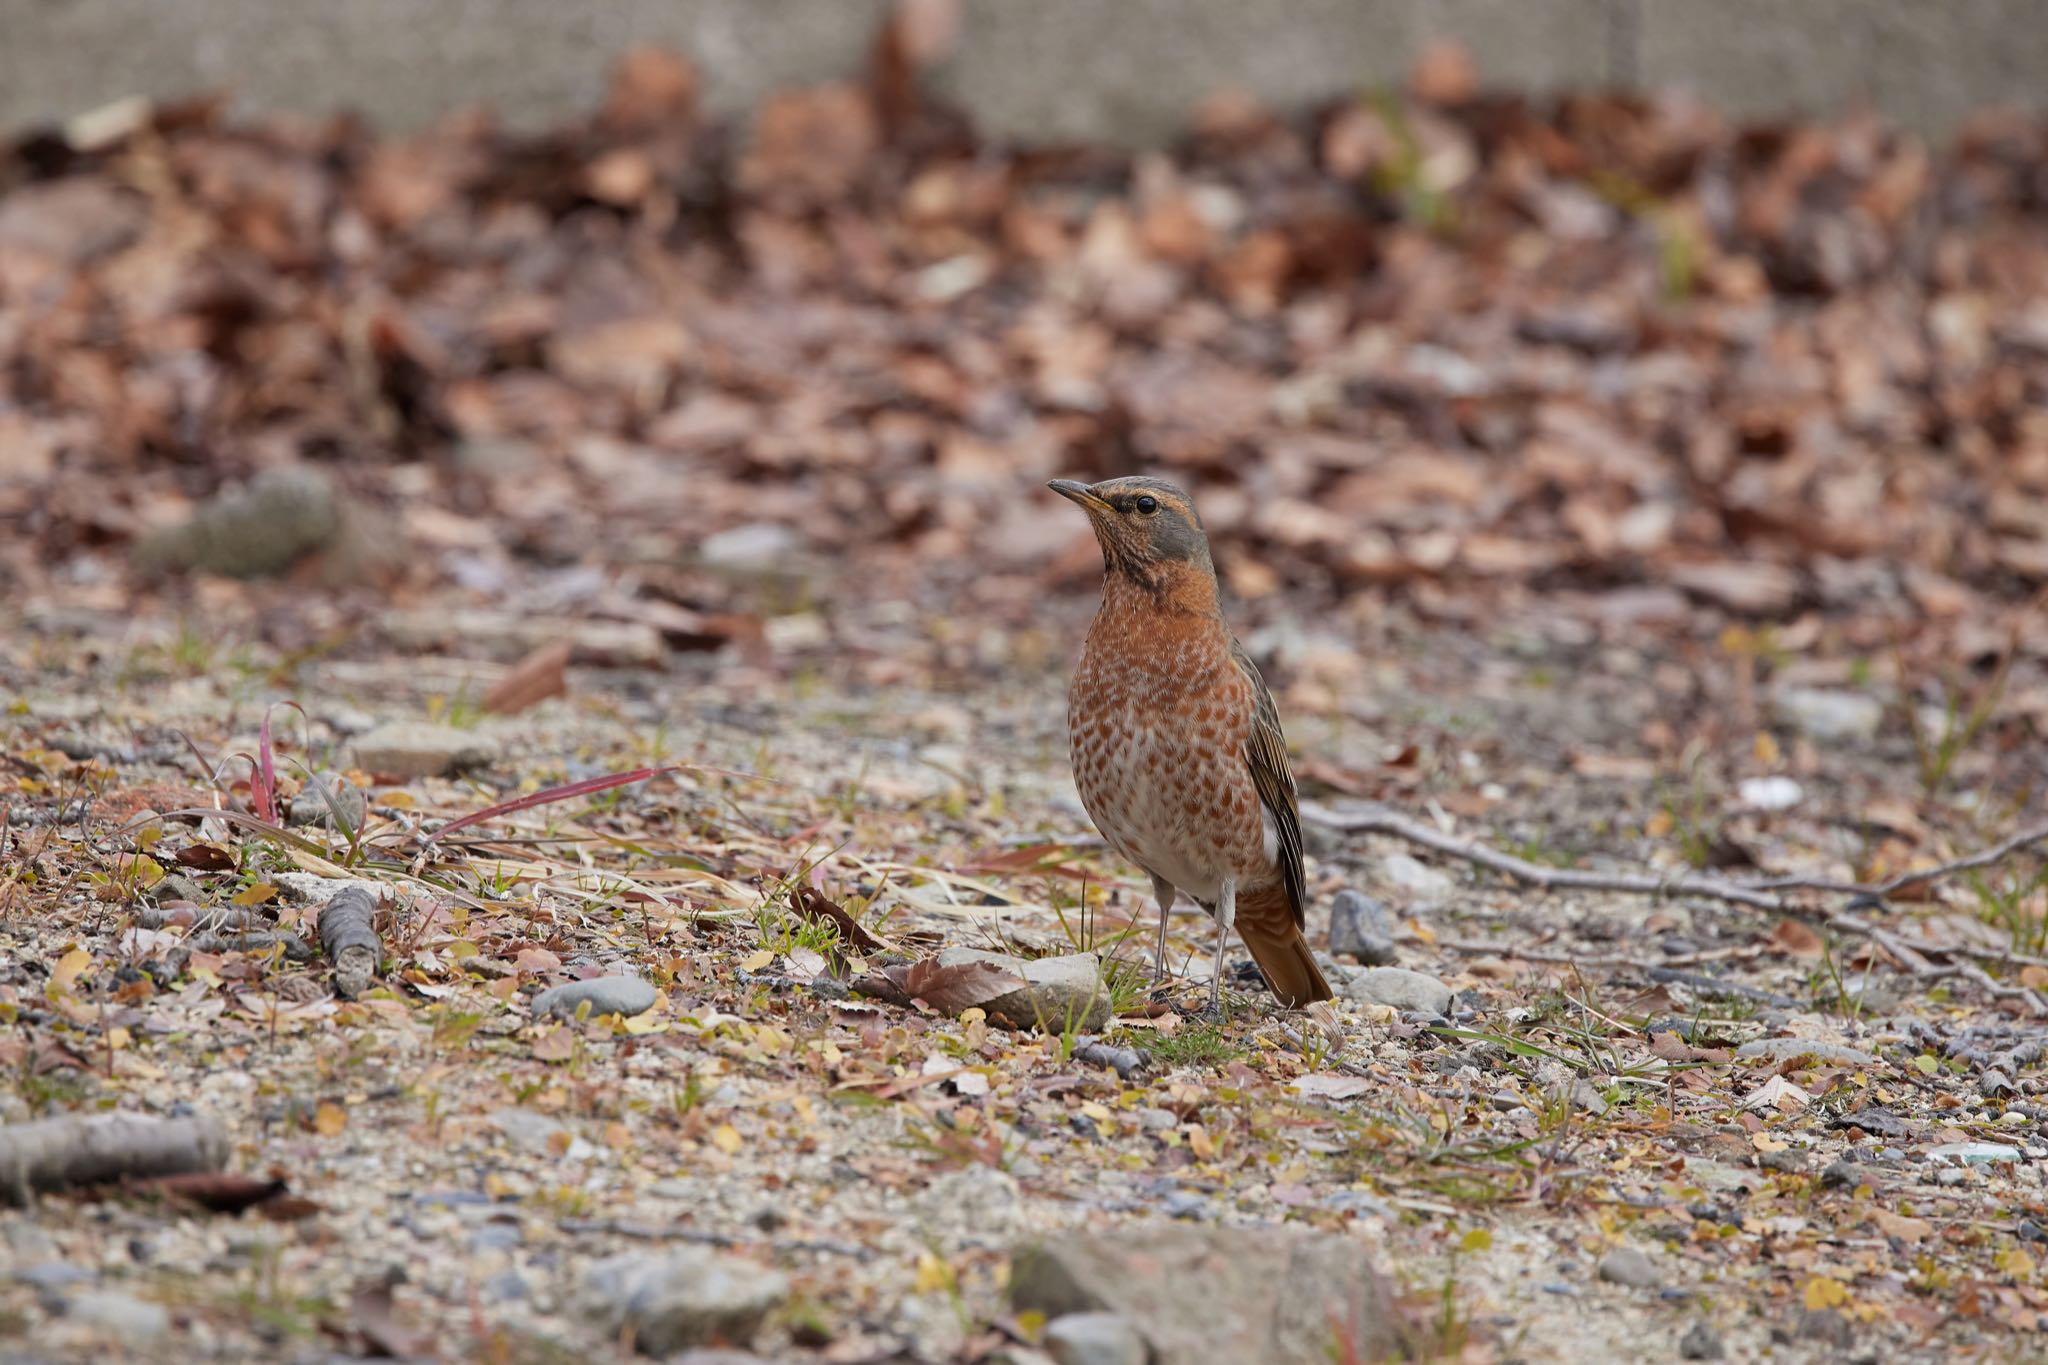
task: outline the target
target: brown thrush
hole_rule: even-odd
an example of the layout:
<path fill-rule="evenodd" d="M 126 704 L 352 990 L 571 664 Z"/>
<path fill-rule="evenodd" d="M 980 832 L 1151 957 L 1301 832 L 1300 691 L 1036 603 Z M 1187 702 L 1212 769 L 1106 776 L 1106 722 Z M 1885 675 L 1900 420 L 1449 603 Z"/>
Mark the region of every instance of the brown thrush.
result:
<path fill-rule="evenodd" d="M 1186 493 L 1168 482 L 1128 476 L 1089 485 L 1058 479 L 1049 487 L 1086 509 L 1105 559 L 1105 591 L 1070 691 L 1068 719 L 1073 770 L 1083 804 L 1110 846 L 1150 875 L 1161 916 L 1155 968 L 1163 977 L 1167 916 L 1177 889 L 1201 905 L 1217 924 L 1212 1006 L 1220 1009 L 1224 947 L 1235 926 L 1273 994 L 1291 1008 L 1333 996 L 1303 937 L 1305 882 L 1296 791 L 1273 698 L 1223 618 L 1206 533 Z"/>

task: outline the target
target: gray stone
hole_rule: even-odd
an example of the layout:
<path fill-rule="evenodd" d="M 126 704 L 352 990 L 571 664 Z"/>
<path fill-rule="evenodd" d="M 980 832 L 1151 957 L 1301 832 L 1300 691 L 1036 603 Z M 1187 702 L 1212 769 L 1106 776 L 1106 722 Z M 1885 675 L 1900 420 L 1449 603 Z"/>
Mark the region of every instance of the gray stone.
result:
<path fill-rule="evenodd" d="M 383 724 L 352 742 L 354 766 L 378 776 L 397 781 L 451 775 L 497 762 L 501 751 L 495 740 L 475 731 L 430 723 L 405 721 Z"/>
<path fill-rule="evenodd" d="M 586 1001 L 590 1005 L 590 1017 L 607 1014 L 616 1014 L 629 1017 L 642 1013 L 654 1005 L 658 992 L 652 984 L 633 976 L 610 976 L 568 983 L 543 991 L 532 1000 L 531 1013 L 536 1020 L 552 1015 L 572 1017 Z"/>
<path fill-rule="evenodd" d="M 1719 1335 L 1711 1325 L 1703 1321 L 1694 1323 L 1684 1334 L 1679 1344 L 1680 1358 L 1687 1360 L 1717 1360 L 1724 1357 L 1725 1349 Z"/>
<path fill-rule="evenodd" d="M 89 1268 L 61 1261 L 50 1261 L 17 1269 L 12 1273 L 15 1280 L 46 1292 L 64 1289 L 76 1285 L 91 1283 L 97 1278 L 96 1273 Z"/>
<path fill-rule="evenodd" d="M 151 533 L 136 545 L 137 564 L 147 572 L 198 571 L 240 578 L 256 578 L 282 573 L 310 553 L 334 544 L 343 531 L 343 510 L 329 480 L 317 470 L 293 467 L 266 472 L 244 487 L 225 490 L 200 506 L 187 522 Z"/>
<path fill-rule="evenodd" d="M 1753 1040 L 1738 1047 L 1734 1055 L 1739 1060 L 1760 1058 L 1780 1063 L 1808 1055 L 1817 1061 L 1859 1066 L 1875 1065 L 1877 1059 L 1870 1053 L 1840 1044 L 1797 1038 L 1773 1037 Z"/>
<path fill-rule="evenodd" d="M 1393 941 L 1394 923 L 1391 913 L 1377 900 L 1348 888 L 1338 892 L 1332 902 L 1329 950 L 1333 955 L 1352 957 L 1369 966 L 1389 965 L 1395 960 L 1396 954 Z"/>
<path fill-rule="evenodd" d="M 950 1255 L 970 1245 L 1004 1245 L 1024 1230 L 1023 1194 L 1016 1180 L 1007 1173 L 978 1163 L 940 1176 L 910 1201 L 921 1230 Z"/>
<path fill-rule="evenodd" d="M 489 1115 L 487 1121 L 513 1143 L 537 1154 L 547 1152 L 556 1134 L 568 1131 L 566 1125 L 553 1117 L 530 1110 L 509 1107 L 495 1111 Z"/>
<path fill-rule="evenodd" d="M 1035 1025 L 1047 1033 L 1100 1030 L 1109 1020 L 1110 1003 L 1102 981 L 1100 959 L 1093 953 L 1076 953 L 1028 960 L 1001 953 L 965 948 L 948 948 L 937 954 L 938 965 L 950 966 L 969 961 L 986 961 L 1022 976 L 1027 986 L 990 1001 L 984 1008 L 991 1017 L 999 1015 L 1021 1026 Z"/>
<path fill-rule="evenodd" d="M 1874 737 L 1883 719 L 1884 707 L 1880 699 L 1861 693 L 1820 689 L 1787 687 L 1779 690 L 1773 695 L 1773 707 L 1779 719 L 1810 738 L 1822 742 L 1863 741 Z"/>
<path fill-rule="evenodd" d="M 1447 898 L 1454 889 L 1454 883 L 1446 873 L 1431 867 L 1404 853 L 1395 853 L 1382 860 L 1382 874 L 1390 884 L 1408 893 L 1417 904 L 1425 906 L 1437 904 Z"/>
<path fill-rule="evenodd" d="M 117 1290 L 103 1289 L 84 1292 L 71 1298 L 66 1305 L 66 1315 L 99 1333 L 133 1346 L 155 1342 L 168 1335 L 171 1327 L 170 1314 L 164 1306 Z"/>
<path fill-rule="evenodd" d="M 1114 1313 L 1090 1312 L 1065 1315 L 1054 1320 L 1046 1327 L 1043 1340 L 1047 1351 L 1058 1365 L 1148 1365 L 1148 1350 L 1144 1337 L 1128 1319 Z"/>
<path fill-rule="evenodd" d="M 694 1346 L 748 1341 L 766 1316 L 788 1296 L 789 1280 L 781 1272 L 703 1247 L 685 1246 L 659 1252 L 632 1252 L 609 1257 L 590 1266 L 582 1279 L 580 1309 L 609 1336 L 630 1328 L 637 1348 L 648 1355 L 664 1356 Z"/>
<path fill-rule="evenodd" d="M 203 888 L 194 880 L 180 873 L 171 873 L 163 877 L 150 889 L 150 893 L 159 905 L 171 901 L 185 901 L 197 905 L 206 905 L 210 899 Z"/>
<path fill-rule="evenodd" d="M 1070 1314 L 1107 1312 L 1123 1317 L 1144 1338 L 1152 1365 L 1205 1365 L 1218 1361 L 1258 1361 L 1265 1365 L 1327 1365 L 1336 1324 L 1347 1331 L 1359 1358 L 1379 1359 L 1397 1344 L 1396 1323 L 1388 1289 L 1367 1248 L 1357 1238 L 1285 1227 L 1217 1226 L 1159 1220 L 1113 1229 L 1065 1232 L 1055 1239 L 1016 1248 L 1009 1294 L 1018 1311 L 1036 1310 L 1055 1320 Z"/>
<path fill-rule="evenodd" d="M 516 1302 L 529 1299 L 531 1291 L 526 1279 L 516 1270 L 507 1269 L 487 1279 L 481 1287 L 481 1298 L 488 1303 Z"/>
<path fill-rule="evenodd" d="M 801 537 L 789 527 L 772 523 L 749 523 L 707 536 L 699 546 L 699 561 L 707 569 L 730 574 L 764 574 L 782 570 L 802 544 Z"/>
<path fill-rule="evenodd" d="M 331 820 L 338 831 L 360 830 L 367 816 L 367 802 L 363 793 L 346 779 L 334 774 L 315 774 L 292 799 L 288 812 L 288 822 L 295 826 L 327 825 Z"/>
<path fill-rule="evenodd" d="M 1654 1289 L 1661 1285 L 1663 1277 L 1648 1255 L 1637 1248 L 1624 1246 L 1610 1252 L 1599 1262 L 1598 1275 L 1603 1281 L 1639 1289 Z"/>
<path fill-rule="evenodd" d="M 1447 1016 L 1454 997 L 1452 989 L 1432 976 L 1404 968 L 1382 966 L 1352 972 L 1345 976 L 1337 989 L 1345 998 L 1363 1003 L 1376 1004 L 1406 1012 Z"/>

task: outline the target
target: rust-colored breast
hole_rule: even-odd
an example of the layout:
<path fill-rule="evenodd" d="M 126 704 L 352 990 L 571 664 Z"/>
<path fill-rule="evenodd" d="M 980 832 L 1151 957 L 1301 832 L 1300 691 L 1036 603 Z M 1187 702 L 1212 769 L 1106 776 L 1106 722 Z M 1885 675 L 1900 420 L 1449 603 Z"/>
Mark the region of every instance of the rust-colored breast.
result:
<path fill-rule="evenodd" d="M 1244 753 L 1255 712 L 1252 685 L 1232 659 L 1228 629 L 1214 614 L 1161 612 L 1144 591 L 1112 582 L 1090 632 L 1068 701 L 1073 769 L 1081 799 L 1103 836 L 1121 855 L 1200 901 L 1211 902 L 1224 878 L 1236 879 L 1241 893 L 1278 879 L 1273 837 Z"/>

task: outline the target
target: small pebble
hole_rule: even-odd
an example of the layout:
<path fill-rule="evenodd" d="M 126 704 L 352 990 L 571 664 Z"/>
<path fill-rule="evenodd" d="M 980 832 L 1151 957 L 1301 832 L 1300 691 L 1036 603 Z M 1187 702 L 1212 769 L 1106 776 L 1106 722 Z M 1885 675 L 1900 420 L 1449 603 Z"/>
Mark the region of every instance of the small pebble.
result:
<path fill-rule="evenodd" d="M 1663 1278 L 1655 1265 L 1645 1253 L 1635 1247 L 1620 1247 L 1608 1253 L 1599 1264 L 1598 1275 L 1604 1281 L 1634 1288 L 1647 1289 L 1659 1287 Z"/>

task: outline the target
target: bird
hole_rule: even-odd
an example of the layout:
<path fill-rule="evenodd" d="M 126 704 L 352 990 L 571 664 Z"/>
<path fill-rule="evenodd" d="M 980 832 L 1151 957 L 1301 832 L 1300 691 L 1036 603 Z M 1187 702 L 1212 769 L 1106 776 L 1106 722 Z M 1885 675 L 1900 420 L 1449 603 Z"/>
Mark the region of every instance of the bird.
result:
<path fill-rule="evenodd" d="M 1200 905 L 1216 922 L 1210 1009 L 1222 1013 L 1222 961 L 1229 934 L 1236 929 L 1274 996 L 1290 1009 L 1333 998 L 1303 934 L 1306 891 L 1298 800 L 1276 704 L 1262 677 L 1224 620 L 1207 534 L 1188 494 L 1170 481 L 1131 475 L 1089 484 L 1061 478 L 1048 486 L 1086 511 L 1104 559 L 1104 590 L 1069 691 L 1067 720 L 1074 777 L 1084 807 L 1111 849 L 1149 875 L 1160 916 L 1155 974 L 1164 979 L 1167 917 L 1178 890 Z"/>

